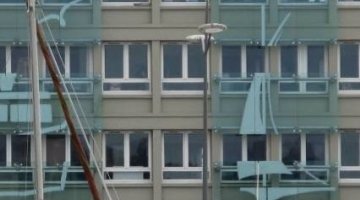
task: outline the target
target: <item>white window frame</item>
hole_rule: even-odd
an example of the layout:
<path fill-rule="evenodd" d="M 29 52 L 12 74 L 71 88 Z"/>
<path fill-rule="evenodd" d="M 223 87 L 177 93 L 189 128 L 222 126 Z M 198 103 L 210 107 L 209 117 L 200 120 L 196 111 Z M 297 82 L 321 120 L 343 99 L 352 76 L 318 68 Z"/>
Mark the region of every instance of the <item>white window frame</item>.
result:
<path fill-rule="evenodd" d="M 245 45 L 241 45 L 241 66 L 239 66 L 241 71 L 241 77 L 232 77 L 235 78 L 239 78 L 243 79 L 250 78 L 252 77 L 247 77 L 247 47 L 249 47 Z M 269 72 L 268 68 L 269 64 L 269 50 L 270 49 L 266 48 L 264 50 L 265 57 L 264 58 L 265 60 L 264 65 L 264 73 L 268 73 Z M 220 65 L 220 71 L 219 73 L 222 78 L 226 79 L 226 77 L 223 77 L 223 67 L 222 62 L 223 54 L 222 50 L 220 52 L 220 62 L 219 67 Z M 229 45 L 223 45 L 224 46 L 231 46 Z M 223 48 L 222 47 L 221 45 L 221 49 Z"/>
<path fill-rule="evenodd" d="M 130 135 L 134 133 L 138 133 L 136 131 L 109 131 L 108 133 L 104 133 L 102 142 L 103 148 L 102 158 L 103 162 L 103 170 L 105 173 L 114 172 L 112 173 L 121 172 L 127 173 L 140 172 L 149 172 L 150 176 L 148 180 L 144 179 L 145 180 L 139 179 L 106 179 L 106 177 L 104 177 L 105 179 L 105 183 L 110 183 L 119 184 L 126 183 L 124 184 L 133 183 L 151 183 L 152 181 L 152 173 L 151 169 L 152 163 L 151 151 L 152 153 L 151 138 L 151 132 L 149 131 L 141 131 L 146 134 L 147 134 L 148 138 L 148 167 L 141 167 L 139 166 L 135 167 L 131 167 L 130 164 Z M 119 166 L 107 167 L 106 164 L 106 135 L 109 133 L 113 134 L 116 132 L 116 134 L 120 134 L 124 135 L 124 166 Z"/>
<path fill-rule="evenodd" d="M 199 95 L 203 93 L 203 89 L 199 90 L 190 91 L 188 90 L 164 90 L 163 88 L 163 84 L 167 82 L 168 83 L 203 83 L 203 76 L 198 78 L 189 78 L 188 75 L 188 45 L 191 45 L 191 43 L 185 42 L 163 42 L 161 45 L 161 90 L 163 95 L 169 95 L 184 94 L 195 95 Z M 182 77 L 180 78 L 165 78 L 164 75 L 164 45 L 169 43 L 172 44 L 177 44 L 182 46 Z M 207 54 L 206 57 L 207 63 L 206 61 L 207 72 L 207 76 L 209 81 L 209 54 Z M 209 92 L 210 87 L 208 87 L 208 89 L 207 93 L 209 94 L 210 90 Z M 208 81 L 208 85 L 210 85 L 210 82 Z"/>
<path fill-rule="evenodd" d="M 337 4 L 342 7 L 354 7 L 354 6 L 358 7 L 360 5 L 360 1 L 343 1 L 337 0 Z"/>
<path fill-rule="evenodd" d="M 71 45 L 62 45 L 58 47 L 64 47 L 64 60 L 61 62 L 63 62 L 64 66 L 64 71 L 63 78 L 66 79 L 76 78 L 77 79 L 86 78 L 90 78 L 93 72 L 93 63 L 91 57 L 92 59 L 92 52 L 90 51 L 90 47 L 84 46 L 79 45 L 81 46 L 74 45 L 70 46 Z M 72 77 L 70 76 L 71 72 L 70 65 L 70 48 L 72 47 L 85 47 L 87 52 L 86 59 L 87 64 L 86 69 L 86 77 Z M 43 59 L 43 64 L 44 62 L 43 69 L 43 77 L 47 77 L 46 76 L 47 69 L 45 59 Z M 58 49 L 57 46 L 53 46 L 51 46 L 55 48 L 56 47 L 56 52 L 52 52 L 54 53 L 54 55 L 58 53 Z M 63 63 L 58 63 L 58 64 L 62 64 Z"/>
<path fill-rule="evenodd" d="M 338 85 L 338 93 L 341 95 L 358 95 L 360 94 L 360 90 L 340 90 L 340 83 L 347 83 L 345 82 L 354 83 L 359 83 L 360 85 L 360 43 L 356 42 L 354 43 L 350 43 L 358 46 L 358 69 L 359 73 L 357 78 L 345 78 L 341 77 L 341 56 L 340 52 L 341 46 L 342 44 L 340 43 L 337 48 L 337 57 L 340 59 L 337 59 L 338 69 L 337 67 L 337 72 L 339 76 Z M 359 3 L 358 5 L 360 5 L 360 0 Z"/>
<path fill-rule="evenodd" d="M 294 6 L 310 6 L 323 5 L 327 5 L 329 0 L 319 0 L 323 2 L 313 2 L 316 0 L 308 0 L 308 3 L 301 3 L 303 2 L 299 3 L 294 2 L 290 3 L 286 2 L 282 3 L 281 0 L 278 0 L 278 5 Z"/>
<path fill-rule="evenodd" d="M 241 154 L 242 160 L 240 161 L 248 161 L 248 135 L 241 135 L 241 150 L 242 156 Z M 267 161 L 270 157 L 269 146 L 269 135 L 265 135 L 266 140 L 265 145 L 266 143 L 266 152 L 265 156 Z M 224 159 L 223 154 L 224 156 L 224 146 L 223 141 L 224 143 L 224 137 L 221 137 L 221 147 L 220 145 L 221 151 L 220 151 L 221 153 L 220 158 L 223 164 Z M 225 165 L 223 166 L 228 167 L 235 167 L 237 166 Z M 225 134 L 222 136 L 228 135 L 230 134 Z"/>
<path fill-rule="evenodd" d="M 102 7 L 112 9 L 110 8 L 119 7 L 124 7 L 128 6 L 128 7 L 145 6 L 150 6 L 151 4 L 150 0 L 148 0 L 145 2 L 138 1 L 134 0 L 133 2 L 123 2 L 119 0 L 120 1 L 114 2 L 106 2 L 103 0 L 101 0 L 101 3 Z"/>
<path fill-rule="evenodd" d="M 360 162 L 358 166 L 342 166 L 341 160 L 342 162 L 341 155 L 341 134 L 347 134 L 345 133 L 340 133 L 338 136 L 338 150 L 339 166 L 338 175 L 340 184 L 341 183 L 358 183 L 360 182 L 360 178 L 341 178 L 340 176 L 340 172 L 343 171 L 360 171 Z M 359 136 L 359 141 L 360 139 L 360 132 L 356 131 L 355 134 L 356 132 Z M 358 150 L 360 151 L 360 146 Z M 360 153 L 359 151 L 359 155 L 360 157 Z"/>
<path fill-rule="evenodd" d="M 122 42 L 114 43 L 108 42 L 110 43 L 104 43 L 102 46 L 102 74 L 103 84 L 106 83 L 148 83 L 149 85 L 149 89 L 147 90 L 123 90 L 109 91 L 105 91 L 102 86 L 102 90 L 103 94 L 118 95 L 116 94 L 137 95 L 147 95 L 151 94 L 151 80 L 150 82 L 151 73 L 150 64 L 151 66 L 150 53 L 150 44 L 147 42 Z M 129 45 L 131 45 L 132 44 L 145 44 L 147 47 L 147 78 L 130 78 L 129 75 Z M 119 45 L 123 46 L 123 78 L 106 78 L 105 75 L 105 46 L 108 45 Z"/>
<path fill-rule="evenodd" d="M 308 59 L 308 46 L 313 46 L 311 45 L 296 45 L 297 51 L 297 75 L 294 74 L 294 80 L 290 81 L 279 81 L 279 83 L 278 92 L 284 94 L 318 94 L 327 93 L 328 91 L 328 85 L 326 82 L 326 89 L 325 91 L 317 92 L 307 91 L 306 88 L 306 84 L 310 82 L 313 83 L 320 82 L 318 83 L 323 83 L 324 81 L 315 80 L 319 77 L 314 77 L 315 81 L 307 81 L 309 80 L 303 81 L 296 80 L 295 81 L 296 77 L 303 78 L 308 78 L 308 65 L 307 67 Z M 282 83 L 299 83 L 299 91 L 281 91 L 280 88 L 280 84 Z M 324 49 L 324 75 L 325 77 L 328 73 L 328 51 L 327 46 L 323 45 Z M 279 47 L 279 55 L 278 53 L 279 66 L 278 71 L 279 69 L 279 76 L 283 78 L 292 78 L 290 77 L 282 77 L 281 52 L 281 47 Z"/>
<path fill-rule="evenodd" d="M 297 134 L 299 135 L 300 135 L 300 160 L 299 162 L 301 165 L 308 166 L 306 162 L 306 156 L 307 158 L 306 149 L 306 135 L 311 135 L 311 133 L 306 134 L 304 133 L 302 134 Z M 324 134 L 324 140 L 325 148 L 324 146 L 325 156 L 324 165 L 309 165 L 312 166 L 325 166 L 329 164 L 329 139 L 328 135 Z M 280 135 L 279 150 L 279 157 L 282 162 L 282 150 L 283 152 L 282 145 L 282 139 L 283 135 Z M 294 134 L 289 133 L 285 135 L 297 135 L 295 134 Z"/>
<path fill-rule="evenodd" d="M 193 171 L 199 172 L 202 174 L 203 167 L 202 166 L 198 167 L 189 167 L 189 151 L 188 146 L 189 148 L 189 142 L 188 138 L 190 134 L 201 134 L 200 131 L 177 131 L 176 130 L 176 134 L 182 134 L 182 145 L 183 159 L 182 157 L 183 166 L 181 167 L 166 167 L 165 164 L 165 134 L 170 134 L 175 133 L 174 131 L 163 131 L 162 134 L 162 179 L 164 183 L 201 183 L 202 179 L 170 179 L 164 179 L 163 177 L 163 173 L 166 172 L 183 172 L 190 171 L 195 172 Z M 210 162 L 211 164 L 210 155 L 210 147 L 209 143 L 210 139 L 211 138 L 207 137 L 208 161 L 208 169 L 210 173 Z M 209 180 L 211 180 L 211 175 L 209 172 Z"/>

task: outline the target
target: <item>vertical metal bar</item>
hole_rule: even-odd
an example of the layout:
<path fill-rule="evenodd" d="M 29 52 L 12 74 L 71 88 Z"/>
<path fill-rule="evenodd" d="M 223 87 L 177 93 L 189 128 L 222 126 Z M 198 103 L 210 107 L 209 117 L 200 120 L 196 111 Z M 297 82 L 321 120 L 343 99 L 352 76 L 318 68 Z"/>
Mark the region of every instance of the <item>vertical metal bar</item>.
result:
<path fill-rule="evenodd" d="M 32 111 L 33 117 L 33 125 L 34 133 L 33 135 L 35 143 L 35 170 L 36 178 L 35 182 L 36 188 L 36 200 L 44 200 L 43 175 L 42 155 L 41 124 L 40 99 L 39 88 L 38 53 L 38 46 L 36 34 L 36 27 L 35 4 L 35 0 L 28 0 L 29 23 L 30 27 L 30 48 L 31 70 L 32 93 L 33 113 Z"/>
<path fill-rule="evenodd" d="M 266 34 L 265 30 L 266 32 L 265 21 L 266 17 L 265 16 L 265 4 L 262 4 L 261 7 L 261 46 L 265 46 L 265 40 Z"/>

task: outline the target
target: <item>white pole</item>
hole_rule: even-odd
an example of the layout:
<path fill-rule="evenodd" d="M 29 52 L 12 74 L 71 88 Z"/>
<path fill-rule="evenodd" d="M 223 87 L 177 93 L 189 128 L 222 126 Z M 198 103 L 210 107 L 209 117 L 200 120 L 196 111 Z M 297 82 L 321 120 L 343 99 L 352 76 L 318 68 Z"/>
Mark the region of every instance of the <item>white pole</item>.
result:
<path fill-rule="evenodd" d="M 36 31 L 36 27 L 37 21 L 36 23 L 35 6 L 35 0 L 28 0 L 28 6 L 30 30 L 30 51 L 32 83 L 33 117 L 33 125 L 34 133 L 33 137 L 35 142 L 35 170 L 36 200 L 44 200 L 43 181 L 42 151 L 41 134 L 41 129 L 40 98 L 39 89 L 38 52 L 38 45 Z"/>

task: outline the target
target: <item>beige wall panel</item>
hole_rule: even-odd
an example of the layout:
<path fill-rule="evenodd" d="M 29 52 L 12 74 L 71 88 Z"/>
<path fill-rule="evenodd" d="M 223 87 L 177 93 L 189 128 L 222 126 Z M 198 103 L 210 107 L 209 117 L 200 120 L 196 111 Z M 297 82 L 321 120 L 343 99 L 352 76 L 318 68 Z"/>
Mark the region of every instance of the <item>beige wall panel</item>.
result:
<path fill-rule="evenodd" d="M 102 25 L 106 27 L 117 27 L 120 25 L 134 25 L 147 24 L 151 23 L 151 11 L 148 9 L 103 9 L 102 16 Z"/>
<path fill-rule="evenodd" d="M 352 116 L 356 116 L 360 117 L 360 102 L 358 98 L 352 98 L 348 97 L 350 98 L 340 98 L 339 101 L 339 105 L 338 103 L 339 109 L 339 114 L 344 115 Z"/>
<path fill-rule="evenodd" d="M 338 9 L 338 24 L 343 27 L 350 26 L 360 26 L 360 22 L 359 20 L 360 16 L 359 7 L 356 7 L 352 6 L 354 7 L 342 8 Z"/>
<path fill-rule="evenodd" d="M 191 187 L 169 187 L 163 188 L 163 200 L 197 200 L 201 199 L 202 195 L 201 188 L 199 187 L 193 187 L 189 186 Z"/>
<path fill-rule="evenodd" d="M 186 36 L 198 33 L 196 24 L 193 27 L 183 26 L 180 25 L 175 27 L 165 26 L 152 27 L 152 26 L 135 27 L 133 26 L 125 26 L 117 28 L 107 27 L 103 29 L 102 36 L 103 40 L 107 41 L 112 40 L 110 41 L 123 40 L 139 40 L 143 41 L 154 40 L 158 40 L 162 41 L 167 40 L 185 40 Z"/>
<path fill-rule="evenodd" d="M 145 187 L 136 186 L 132 188 L 127 187 L 117 188 L 116 189 L 117 193 L 121 200 L 153 200 L 152 189 L 150 186 L 149 188 Z M 115 197 L 117 196 L 112 195 Z"/>
<path fill-rule="evenodd" d="M 340 190 L 340 196 L 339 194 L 340 198 L 338 199 L 345 200 L 355 200 L 359 199 L 360 193 L 359 186 L 351 186 L 353 187 L 347 186 L 343 186 L 339 188 Z"/>
<path fill-rule="evenodd" d="M 162 24 L 169 24 L 176 25 L 180 24 L 195 25 L 197 26 L 201 24 L 205 23 L 205 14 L 203 11 L 196 9 L 162 9 L 161 12 L 161 19 L 160 19 Z"/>
<path fill-rule="evenodd" d="M 184 114 L 199 114 L 199 116 L 202 112 L 203 104 L 203 102 L 201 98 L 195 99 L 175 98 L 167 98 L 162 100 L 162 112 L 165 113 Z"/>
<path fill-rule="evenodd" d="M 113 98 L 111 99 L 103 99 L 103 115 L 106 116 L 123 116 L 127 114 L 136 115 L 140 116 L 143 114 L 150 113 L 152 109 L 151 106 L 152 106 L 151 99 L 141 99 L 143 98 L 138 99 L 134 98 L 134 99 L 127 98 L 129 99 Z"/>
<path fill-rule="evenodd" d="M 179 117 L 168 116 L 148 117 L 136 117 L 124 116 L 122 117 L 115 117 L 111 118 L 107 117 L 103 118 L 103 129 L 143 129 L 147 130 L 152 129 L 158 129 L 162 130 L 167 129 L 177 129 L 181 130 L 188 129 L 202 129 L 202 118 L 200 117 L 189 116 Z"/>

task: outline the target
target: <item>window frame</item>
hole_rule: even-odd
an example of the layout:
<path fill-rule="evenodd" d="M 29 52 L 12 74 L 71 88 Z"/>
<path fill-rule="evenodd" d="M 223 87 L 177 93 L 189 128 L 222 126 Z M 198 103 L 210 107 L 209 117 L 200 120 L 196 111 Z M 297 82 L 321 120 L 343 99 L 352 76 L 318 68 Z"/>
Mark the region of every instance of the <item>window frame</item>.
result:
<path fill-rule="evenodd" d="M 283 139 L 283 135 L 300 135 L 300 161 L 298 161 L 301 165 L 314 167 L 319 166 L 325 166 L 329 165 L 329 138 L 327 134 L 323 133 L 285 133 L 287 134 L 282 134 L 280 135 L 279 150 L 279 158 L 281 162 L 283 159 L 283 154 L 282 156 L 283 151 L 282 144 Z M 306 143 L 307 135 L 313 135 L 315 134 L 323 134 L 324 136 L 324 153 L 325 151 L 324 160 L 324 165 L 307 165 L 306 161 L 307 157 L 306 150 Z M 287 165 L 290 166 L 294 166 L 292 165 Z"/>
<path fill-rule="evenodd" d="M 250 135 L 242 134 L 231 134 L 233 135 L 237 135 L 241 136 L 241 161 L 248 161 L 248 136 Z M 220 154 L 220 159 L 223 164 L 224 162 L 224 136 L 227 135 L 232 135 L 230 134 L 224 134 L 221 138 L 221 142 L 220 149 L 221 147 Z M 267 161 L 270 157 L 269 147 L 270 141 L 269 136 L 267 133 L 265 136 L 266 143 L 265 141 L 266 146 L 265 151 L 266 149 L 265 155 Z M 236 167 L 236 165 L 224 165 L 222 166 L 229 167 Z M 255 136 L 258 135 L 260 136 L 260 134 L 255 134 Z M 251 136 L 253 136 L 252 134 Z"/>
<path fill-rule="evenodd" d="M 291 77 L 283 77 L 282 74 L 282 67 L 281 58 L 282 56 L 281 51 L 281 47 L 279 47 L 278 59 L 279 63 L 278 67 L 279 75 L 280 78 L 288 79 L 292 78 L 295 80 L 288 80 L 284 81 L 280 80 L 278 84 L 278 92 L 281 94 L 321 94 L 328 93 L 329 87 L 326 80 L 326 87 L 324 91 L 307 91 L 306 87 L 308 82 L 309 83 L 324 83 L 324 81 L 319 80 L 315 80 L 321 78 L 326 78 L 326 77 L 328 73 L 328 49 L 326 45 L 287 45 L 292 47 L 296 47 L 297 51 L 297 74 L 293 74 L 293 76 Z M 323 46 L 324 50 L 324 72 L 323 70 L 324 76 L 322 77 L 309 77 L 308 70 L 308 47 L 310 46 Z M 282 91 L 280 87 L 281 83 L 299 83 L 299 90 L 297 91 Z M 314 81 L 307 80 L 303 81 L 296 80 L 298 76 L 300 78 L 310 79 L 314 78 Z"/>
<path fill-rule="evenodd" d="M 356 89 L 351 90 L 353 89 L 344 90 L 346 89 L 341 90 L 340 88 L 340 84 L 343 83 L 358 83 L 360 84 L 360 42 L 348 43 L 344 42 L 346 43 L 341 43 L 338 45 L 337 52 L 337 58 L 338 56 L 337 63 L 337 73 L 339 76 L 337 85 L 338 93 L 341 95 L 351 95 L 358 94 L 360 93 L 360 89 L 356 90 Z M 358 77 L 354 78 L 345 78 L 341 77 L 341 45 L 344 44 L 352 44 L 357 45 L 358 49 Z M 360 2 L 359 0 L 359 4 L 360 6 Z"/>
<path fill-rule="evenodd" d="M 168 1 L 168 2 L 161 0 L 160 5 L 162 7 L 192 7 L 190 6 L 195 7 L 204 7 L 206 5 L 206 1 L 200 2 L 194 2 L 190 1 L 186 2 L 174 2 Z"/>
<path fill-rule="evenodd" d="M 56 47 L 56 51 L 58 51 L 58 47 L 63 47 L 64 49 L 64 60 L 61 61 L 64 62 L 59 64 L 64 64 L 64 74 L 62 75 L 64 79 L 87 79 L 92 77 L 93 71 L 93 62 L 91 58 L 93 57 L 92 52 L 90 47 L 81 45 L 55 45 L 50 47 Z M 71 47 L 85 47 L 86 49 L 86 76 L 84 77 L 72 77 L 71 75 L 71 71 L 70 64 L 71 66 L 70 59 L 71 61 L 70 51 Z M 47 69 L 45 59 L 43 59 L 43 77 L 49 78 L 51 78 L 47 76 Z M 58 53 L 59 52 L 54 52 L 54 55 Z"/>
<path fill-rule="evenodd" d="M 153 178 L 152 173 L 152 136 L 151 131 L 141 131 L 148 136 L 148 167 L 139 167 L 141 166 L 131 167 L 130 164 L 130 135 L 138 133 L 139 131 L 130 131 L 112 130 L 108 130 L 103 133 L 102 140 L 103 149 L 102 158 L 102 164 L 104 176 L 107 176 L 107 173 L 114 172 L 125 172 L 123 173 L 130 172 L 128 173 L 135 172 L 149 172 L 149 179 L 108 179 L 104 179 L 105 183 L 123 184 L 134 183 L 151 183 Z M 106 134 L 120 134 L 124 135 L 124 166 L 118 166 L 106 167 Z"/>
<path fill-rule="evenodd" d="M 240 6 L 238 5 L 245 6 L 252 6 L 267 5 L 269 4 L 269 0 L 265 0 L 264 2 L 252 3 L 245 3 L 237 2 L 239 3 L 233 2 L 229 3 L 223 2 L 220 0 L 219 1 L 219 5 L 228 6 Z"/>
<path fill-rule="evenodd" d="M 289 6 L 319 6 L 328 5 L 328 1 L 330 0 L 323 0 L 325 2 L 320 2 L 321 0 L 318 2 L 311 2 L 311 0 L 308 0 L 308 2 L 303 2 L 299 3 L 295 2 L 281 2 L 281 0 L 277 0 L 278 5 Z M 312 0 L 315 1 L 317 0 Z"/>
<path fill-rule="evenodd" d="M 188 69 L 188 45 L 192 45 L 193 43 L 177 41 L 171 41 L 169 42 L 161 42 L 161 94 L 164 95 L 176 95 L 180 94 L 191 95 L 199 95 L 203 94 L 203 89 L 197 90 L 164 90 L 163 84 L 166 83 L 200 83 L 203 87 L 203 76 L 202 76 L 198 78 L 189 78 Z M 178 78 L 165 78 L 164 75 L 164 45 L 166 44 L 174 44 L 181 45 L 182 47 L 182 68 L 181 66 L 182 73 L 182 77 Z M 205 64 L 207 68 L 207 77 L 209 81 L 210 72 L 209 67 L 209 54 L 207 54 L 206 57 L 206 62 Z M 207 87 L 208 91 L 207 92 L 209 95 L 210 91 L 210 87 Z M 211 82 L 206 83 L 209 85 L 210 83 Z"/>
<path fill-rule="evenodd" d="M 220 72 L 219 73 L 221 78 L 225 79 L 228 78 L 232 79 L 233 78 L 248 79 L 253 77 L 247 77 L 247 48 L 248 46 L 252 47 L 256 47 L 257 46 L 245 45 L 222 45 L 221 48 L 221 50 L 219 54 L 220 58 L 220 65 L 219 63 L 220 68 Z M 223 54 L 222 47 L 225 46 L 240 46 L 241 48 L 240 52 L 241 64 L 240 68 L 241 76 L 239 77 L 223 77 L 223 63 L 222 65 Z M 264 73 L 268 73 L 269 71 L 269 48 L 264 48 Z"/>
<path fill-rule="evenodd" d="M 187 178 L 179 179 L 164 179 L 164 175 L 163 177 L 164 172 L 188 172 L 186 171 L 195 172 L 200 172 L 202 178 L 202 176 L 202 174 L 203 166 L 197 167 L 190 167 L 189 164 L 189 139 L 188 139 L 190 134 L 199 134 L 203 137 L 203 134 L 201 130 L 187 131 L 179 131 L 165 130 L 167 131 L 162 131 L 162 171 L 161 175 L 163 183 L 201 183 L 203 178 L 195 179 L 185 179 Z M 179 167 L 166 167 L 165 164 L 165 134 L 181 134 L 182 136 L 182 161 L 183 166 Z M 209 180 L 211 179 L 210 166 L 210 146 L 209 142 L 211 138 L 207 137 L 207 146 L 208 154 L 207 153 L 208 160 L 208 166 Z"/>
<path fill-rule="evenodd" d="M 0 47 L 6 48 L 5 49 L 5 74 L 17 74 L 17 72 L 12 72 L 12 48 L 23 47 L 27 47 L 23 45 L 4 45 Z M 30 74 L 28 74 L 29 76 L 27 77 L 22 76 L 21 78 L 24 79 L 29 79 L 30 77 Z M 30 55 L 28 53 L 28 60 Z"/>
<path fill-rule="evenodd" d="M 103 78 L 102 87 L 102 93 L 106 95 L 115 95 L 119 94 L 130 95 L 150 95 L 151 93 L 151 68 L 150 43 L 148 42 L 107 42 L 102 45 L 102 80 Z M 129 55 L 129 46 L 132 44 L 145 44 L 147 47 L 147 78 L 130 78 L 129 75 L 130 70 L 129 61 L 130 56 Z M 106 78 L 105 75 L 105 56 L 106 58 L 105 51 L 105 46 L 108 45 L 119 45 L 123 46 L 123 77 L 121 78 Z M 104 84 L 105 83 L 148 83 L 150 89 L 146 90 L 104 90 L 103 86 Z"/>
<path fill-rule="evenodd" d="M 149 6 L 151 5 L 151 1 L 150 0 L 144 1 L 139 1 L 135 0 L 132 2 L 124 2 L 120 1 L 114 2 L 106 2 L 103 0 L 101 0 L 101 6 L 106 7 L 112 8 L 113 7 L 123 7 L 127 6 L 131 7 L 142 6 Z"/>
<path fill-rule="evenodd" d="M 45 2 L 48 0 L 41 0 L 41 2 L 43 5 L 50 6 L 61 6 L 71 3 L 73 1 L 75 0 L 73 0 L 72 1 L 65 3 L 61 3 L 55 2 L 57 3 Z M 86 3 L 82 3 L 80 2 L 73 5 L 71 6 L 86 6 L 91 5 L 93 4 L 93 0 L 87 0 L 90 2 Z"/>
<path fill-rule="evenodd" d="M 339 179 L 339 183 L 358 183 L 360 182 L 360 178 L 341 178 L 340 174 L 342 170 L 343 171 L 359 171 L 360 173 L 360 158 L 359 159 L 359 165 L 357 166 L 342 166 L 342 156 L 341 145 L 342 141 L 341 136 L 343 134 L 347 134 L 348 131 L 344 130 L 345 133 L 341 132 L 340 133 L 338 136 L 338 155 L 339 161 L 338 159 L 339 164 L 338 175 Z M 359 143 L 360 145 L 360 132 L 357 130 L 355 130 L 354 133 L 358 134 L 359 138 Z M 360 156 L 360 146 L 359 146 L 358 150 L 359 152 L 358 151 L 359 158 Z"/>

